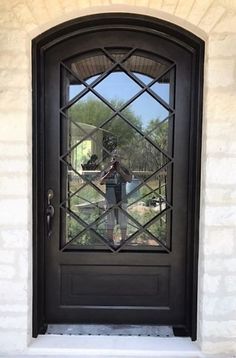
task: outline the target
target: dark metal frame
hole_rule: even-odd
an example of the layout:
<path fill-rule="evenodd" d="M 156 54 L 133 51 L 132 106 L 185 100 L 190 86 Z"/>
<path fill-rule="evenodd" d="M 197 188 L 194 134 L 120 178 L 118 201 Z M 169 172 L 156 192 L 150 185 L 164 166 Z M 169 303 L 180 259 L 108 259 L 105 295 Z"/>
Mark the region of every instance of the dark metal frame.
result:
<path fill-rule="evenodd" d="M 203 86 L 204 42 L 193 34 L 175 25 L 165 21 L 142 15 L 117 13 L 88 16 L 66 22 L 47 31 L 33 40 L 32 45 L 33 70 L 32 74 L 33 78 L 33 162 L 33 259 L 33 337 L 37 337 L 38 333 L 44 333 L 45 329 L 44 304 L 44 286 L 46 271 L 44 264 L 44 239 L 45 235 L 44 228 L 45 203 L 44 182 L 44 114 L 42 110 L 44 103 L 44 53 L 45 49 L 65 39 L 96 26 L 100 28 L 120 25 L 131 26 L 134 30 L 141 27 L 180 45 L 193 54 L 195 79 L 193 78 L 194 87 L 192 88 L 191 103 L 191 120 L 192 124 L 190 134 L 191 148 L 190 146 L 189 197 L 188 236 L 187 245 L 187 279 L 186 286 L 188 287 L 186 301 L 188 335 L 194 340 L 196 339 L 197 323 L 197 284 L 199 225 L 200 191 L 201 153 Z"/>

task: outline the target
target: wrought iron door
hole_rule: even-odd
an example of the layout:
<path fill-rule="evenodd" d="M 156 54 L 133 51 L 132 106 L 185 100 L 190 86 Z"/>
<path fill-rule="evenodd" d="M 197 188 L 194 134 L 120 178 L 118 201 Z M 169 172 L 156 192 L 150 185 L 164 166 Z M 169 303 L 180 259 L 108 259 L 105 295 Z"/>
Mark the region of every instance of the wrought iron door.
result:
<path fill-rule="evenodd" d="M 45 315 L 47 323 L 78 323 L 82 322 L 113 323 L 145 323 L 186 325 L 186 309 L 187 300 L 186 279 L 189 163 L 192 56 L 184 47 L 161 36 L 138 28 L 116 26 L 111 30 L 105 26 L 95 30 L 86 31 L 56 44 L 45 51 L 45 173 L 45 265 L 46 271 Z"/>

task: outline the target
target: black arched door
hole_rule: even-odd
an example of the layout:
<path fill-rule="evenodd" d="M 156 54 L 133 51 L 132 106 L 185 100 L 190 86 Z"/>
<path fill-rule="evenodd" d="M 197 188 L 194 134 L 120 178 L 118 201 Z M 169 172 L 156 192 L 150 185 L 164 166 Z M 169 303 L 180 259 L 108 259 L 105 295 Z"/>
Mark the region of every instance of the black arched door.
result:
<path fill-rule="evenodd" d="M 191 271 L 189 267 L 191 240 L 190 223 L 192 219 L 191 182 L 193 151 L 193 102 L 192 89 L 195 73 L 193 52 L 183 44 L 161 34 L 141 27 L 117 24 L 112 28 L 107 26 L 91 27 L 51 46 L 44 51 L 44 78 L 45 84 L 43 96 L 44 116 L 44 230 L 45 304 L 44 311 L 46 323 L 104 323 L 165 324 L 189 328 L 190 289 L 188 285 Z"/>

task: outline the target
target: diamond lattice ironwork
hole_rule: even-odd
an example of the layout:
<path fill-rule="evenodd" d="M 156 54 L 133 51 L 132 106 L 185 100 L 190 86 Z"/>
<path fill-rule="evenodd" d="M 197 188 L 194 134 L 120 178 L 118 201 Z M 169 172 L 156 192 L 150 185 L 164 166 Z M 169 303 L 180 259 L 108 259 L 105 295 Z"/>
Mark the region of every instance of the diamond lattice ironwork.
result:
<path fill-rule="evenodd" d="M 72 246 L 79 248 L 84 247 L 97 247 L 108 248 L 112 251 L 150 247 L 169 251 L 170 245 L 169 237 L 170 217 L 167 213 L 171 210 L 169 186 L 167 184 L 171 177 L 173 124 L 174 116 L 170 87 L 173 83 L 173 65 L 162 61 L 158 62 L 158 72 L 153 65 L 157 60 L 134 50 L 112 50 L 102 49 L 86 58 L 78 59 L 70 65 L 62 63 L 63 75 L 62 86 L 67 86 L 67 100 L 61 108 L 63 127 L 63 144 L 61 156 L 62 170 L 67 179 L 67 192 L 61 206 L 66 219 L 66 241 L 62 249 Z M 119 86 L 115 86 L 116 81 L 120 81 Z M 124 93 L 119 97 L 122 87 Z M 115 87 L 117 92 L 111 91 Z"/>

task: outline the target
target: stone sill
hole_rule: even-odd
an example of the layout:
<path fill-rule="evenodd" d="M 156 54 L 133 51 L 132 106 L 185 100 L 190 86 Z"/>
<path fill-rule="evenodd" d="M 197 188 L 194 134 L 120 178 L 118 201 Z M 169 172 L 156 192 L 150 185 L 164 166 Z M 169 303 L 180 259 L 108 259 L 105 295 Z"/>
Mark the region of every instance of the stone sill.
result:
<path fill-rule="evenodd" d="M 175 337 L 173 338 L 146 337 L 124 336 L 126 337 L 116 336 L 77 336 L 55 335 L 42 335 L 35 339 L 24 353 L 24 356 L 49 356 L 65 357 L 74 356 L 88 358 L 117 357 L 130 357 L 135 358 L 139 357 L 152 358 L 158 357 L 169 358 L 181 357 L 202 358 L 204 357 L 197 345 L 196 342 L 192 342 L 190 338 Z"/>

